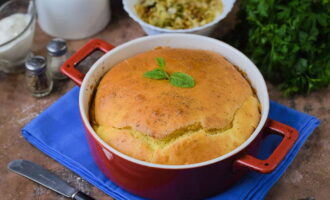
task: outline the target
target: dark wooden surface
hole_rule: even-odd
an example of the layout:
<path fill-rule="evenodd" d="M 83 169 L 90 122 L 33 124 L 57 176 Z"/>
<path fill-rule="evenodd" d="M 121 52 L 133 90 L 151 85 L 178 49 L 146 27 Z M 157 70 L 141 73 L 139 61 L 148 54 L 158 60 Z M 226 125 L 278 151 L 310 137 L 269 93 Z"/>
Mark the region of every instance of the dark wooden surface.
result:
<path fill-rule="evenodd" d="M 99 200 L 111 199 L 111 198 L 41 152 L 23 139 L 20 132 L 21 128 L 75 85 L 70 80 L 57 82 L 56 81 L 54 91 L 47 97 L 39 99 L 30 96 L 25 87 L 23 74 L 5 74 L 0 72 L 0 189 L 1 199 L 6 200 L 45 200 L 66 199 L 43 187 L 8 171 L 6 167 L 7 163 L 14 159 L 27 159 L 38 163 L 54 172 L 75 187 Z M 322 120 L 322 124 L 315 131 L 302 148 L 293 163 L 278 182 L 273 187 L 267 195 L 265 199 L 274 200 L 286 200 L 309 199 L 326 200 L 330 198 L 330 136 L 329 132 L 330 128 L 329 124 L 330 116 L 330 88 L 326 88 L 306 96 L 298 96 L 291 98 L 283 98 L 276 87 L 268 84 L 271 99 L 293 108 L 316 116 Z M 112 19 L 109 25 L 102 31 L 93 37 L 102 39 L 114 45 L 119 45 L 135 38 L 144 36 L 142 29 L 132 20 L 127 15 L 122 9 L 120 1 L 113 1 L 112 10 Z M 45 46 L 51 37 L 47 35 L 37 28 L 33 47 L 34 54 L 46 55 Z M 234 13 L 237 9 L 237 5 L 233 11 L 220 25 L 217 31 L 213 36 L 219 38 L 233 26 L 234 18 Z M 89 39 L 68 41 L 70 52 L 74 52 L 83 46 Z M 96 55 L 89 60 L 81 64 L 83 68 L 88 68 L 94 60 L 93 59 L 100 55 Z"/>

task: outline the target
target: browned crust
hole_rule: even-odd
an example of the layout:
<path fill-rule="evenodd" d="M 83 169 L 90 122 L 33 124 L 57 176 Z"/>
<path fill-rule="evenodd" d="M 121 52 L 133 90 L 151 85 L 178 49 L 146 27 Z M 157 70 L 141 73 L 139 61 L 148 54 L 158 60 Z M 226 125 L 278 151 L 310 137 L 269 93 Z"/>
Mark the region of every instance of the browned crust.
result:
<path fill-rule="evenodd" d="M 161 48 L 139 54 L 115 65 L 102 79 L 97 89 L 94 101 L 95 105 L 91 120 L 95 122 L 94 129 L 109 144 L 119 150 L 133 157 L 146 161 L 167 164 L 186 164 L 200 162 L 214 158 L 229 152 L 245 141 L 253 131 L 259 121 L 260 115 L 258 108 L 259 104 L 248 82 L 236 68 L 220 55 L 210 51 L 166 48 Z M 154 80 L 143 77 L 143 73 L 157 67 L 155 57 L 163 57 L 166 62 L 166 71 L 170 73 L 177 72 L 183 72 L 191 75 L 195 80 L 196 86 L 192 88 L 181 88 L 175 87 L 165 80 Z"/>

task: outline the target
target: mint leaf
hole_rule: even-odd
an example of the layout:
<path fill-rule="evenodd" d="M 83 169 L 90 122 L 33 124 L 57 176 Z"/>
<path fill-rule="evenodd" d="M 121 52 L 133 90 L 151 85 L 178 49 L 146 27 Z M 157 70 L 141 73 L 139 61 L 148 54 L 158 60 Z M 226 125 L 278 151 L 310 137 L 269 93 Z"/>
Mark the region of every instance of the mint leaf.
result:
<path fill-rule="evenodd" d="M 158 65 L 162 70 L 164 68 L 166 64 L 164 59 L 160 57 L 157 57 L 156 60 Z"/>
<path fill-rule="evenodd" d="M 171 84 L 177 87 L 187 88 L 191 88 L 195 86 L 195 82 L 193 78 L 189 75 L 181 72 L 175 72 L 170 76 L 169 80 Z"/>
<path fill-rule="evenodd" d="M 171 75 L 168 74 L 164 69 L 166 64 L 164 59 L 160 57 L 157 57 L 156 60 L 159 67 L 155 69 L 144 73 L 143 76 L 147 78 L 160 80 L 163 79 L 169 80 L 169 82 L 173 85 L 177 87 L 187 88 L 191 88 L 195 86 L 195 84 L 194 80 L 190 75 L 180 72 L 176 72 Z"/>
<path fill-rule="evenodd" d="M 167 73 L 162 69 L 157 68 L 157 69 L 152 70 L 147 72 L 145 72 L 143 76 L 147 78 L 160 80 L 161 79 L 168 79 L 168 77 L 169 77 Z"/>

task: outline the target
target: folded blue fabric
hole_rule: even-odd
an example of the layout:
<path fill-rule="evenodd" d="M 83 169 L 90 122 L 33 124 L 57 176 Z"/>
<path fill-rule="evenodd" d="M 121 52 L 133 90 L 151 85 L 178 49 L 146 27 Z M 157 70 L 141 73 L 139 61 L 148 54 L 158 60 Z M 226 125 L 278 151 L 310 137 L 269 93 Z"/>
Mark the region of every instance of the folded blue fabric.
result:
<path fill-rule="evenodd" d="M 83 126 L 80 117 L 78 105 L 78 100 L 79 88 L 75 87 L 28 124 L 22 130 L 23 137 L 32 144 L 43 152 L 74 172 L 109 195 L 116 199 L 123 200 L 135 200 L 143 198 L 134 195 L 120 188 L 105 177 L 95 164 L 88 147 Z M 271 101 L 271 107 L 269 117 L 293 127 L 299 131 L 299 138 L 290 152 L 275 171 L 269 174 L 262 174 L 254 172 L 249 173 L 242 181 L 226 191 L 216 196 L 209 198 L 211 200 L 246 199 L 248 200 L 253 199 L 258 200 L 263 199 L 266 194 L 272 186 L 281 176 L 293 160 L 301 147 L 313 130 L 319 125 L 320 121 L 314 117 L 294 110 Z M 259 157 L 264 157 L 274 150 L 280 138 L 273 136 L 267 138 L 261 147 L 262 151 Z"/>

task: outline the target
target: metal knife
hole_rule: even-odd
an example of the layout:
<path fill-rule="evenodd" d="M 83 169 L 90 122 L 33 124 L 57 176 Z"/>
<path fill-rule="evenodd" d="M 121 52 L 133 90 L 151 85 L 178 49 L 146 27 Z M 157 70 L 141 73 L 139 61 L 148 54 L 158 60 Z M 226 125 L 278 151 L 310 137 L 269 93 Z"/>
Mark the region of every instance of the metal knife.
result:
<path fill-rule="evenodd" d="M 74 188 L 60 178 L 56 175 L 44 168 L 30 161 L 24 160 L 13 160 L 15 161 L 11 161 L 8 165 L 8 169 L 16 173 L 36 182 L 60 194 L 75 200 L 94 200 L 93 198 Z"/>

